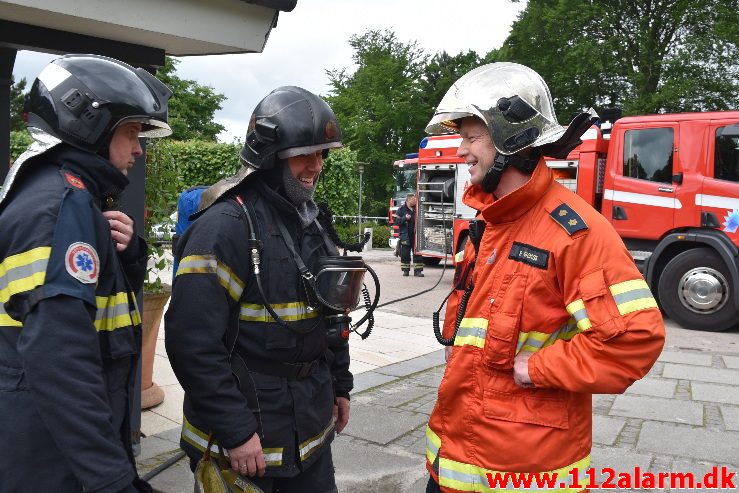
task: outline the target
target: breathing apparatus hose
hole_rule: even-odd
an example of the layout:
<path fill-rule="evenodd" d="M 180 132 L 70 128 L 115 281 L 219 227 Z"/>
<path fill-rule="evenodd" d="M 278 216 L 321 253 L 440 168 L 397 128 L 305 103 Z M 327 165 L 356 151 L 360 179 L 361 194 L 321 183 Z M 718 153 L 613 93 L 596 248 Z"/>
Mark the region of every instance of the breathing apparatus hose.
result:
<path fill-rule="evenodd" d="M 350 330 L 357 333 L 362 339 L 366 339 L 370 334 L 374 324 L 374 319 L 373 312 L 378 306 L 380 294 L 380 284 L 378 276 L 372 268 L 365 263 L 365 267 L 372 277 L 375 282 L 376 287 L 374 301 L 370 302 L 370 296 L 368 290 L 364 286 L 362 291 L 365 303 L 364 306 L 366 313 L 357 323 L 352 326 Z M 362 333 L 358 332 L 358 328 L 363 324 L 365 320 L 369 320 L 367 329 Z"/>

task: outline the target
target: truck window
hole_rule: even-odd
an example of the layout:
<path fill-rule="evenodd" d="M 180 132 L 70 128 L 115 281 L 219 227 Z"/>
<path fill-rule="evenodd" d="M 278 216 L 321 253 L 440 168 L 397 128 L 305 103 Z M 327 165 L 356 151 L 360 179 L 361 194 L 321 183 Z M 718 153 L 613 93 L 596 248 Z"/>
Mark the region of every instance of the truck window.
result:
<path fill-rule="evenodd" d="M 649 129 L 629 130 L 625 132 L 624 143 L 624 159 L 623 176 L 657 182 L 670 183 L 672 178 L 673 150 L 673 128 L 653 128 Z"/>
<path fill-rule="evenodd" d="M 719 127 L 716 131 L 715 159 L 714 174 L 715 178 L 728 181 L 739 182 L 739 124 L 729 126 Z"/>

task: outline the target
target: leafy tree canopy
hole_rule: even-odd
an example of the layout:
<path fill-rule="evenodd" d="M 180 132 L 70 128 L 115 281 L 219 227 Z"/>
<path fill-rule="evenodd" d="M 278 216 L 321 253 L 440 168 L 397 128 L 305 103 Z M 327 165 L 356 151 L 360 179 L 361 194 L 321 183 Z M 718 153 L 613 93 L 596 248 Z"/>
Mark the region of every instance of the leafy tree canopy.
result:
<path fill-rule="evenodd" d="M 10 131 L 23 131 L 25 128 L 25 124 L 22 117 L 25 95 L 27 93 L 26 88 L 27 82 L 25 78 L 22 78 L 16 82 L 11 74 L 10 101 Z"/>
<path fill-rule="evenodd" d="M 502 48 L 488 53 L 484 62 L 503 60 L 514 61 L 533 67 L 547 81 L 553 94 L 558 115 L 564 121 L 580 109 L 588 107 L 621 106 L 626 114 L 643 114 L 665 112 L 719 110 L 738 107 L 739 101 L 739 0 L 529 0 Z"/>
<path fill-rule="evenodd" d="M 164 66 L 156 72 L 157 77 L 173 91 L 173 95 L 169 102 L 169 123 L 173 130 L 172 140 L 189 140 L 193 139 L 209 141 L 215 141 L 217 134 L 225 129 L 222 125 L 214 122 L 214 113 L 222 108 L 221 104 L 226 98 L 223 94 L 217 93 L 211 87 L 200 85 L 194 81 L 179 78 L 176 74 L 176 66 L 181 62 L 168 56 Z"/>
<path fill-rule="evenodd" d="M 400 42 L 392 31 L 369 30 L 365 34 L 352 36 L 349 42 L 354 51 L 353 59 L 358 68 L 352 75 L 344 69 L 327 71 L 332 90 L 326 99 L 336 113 L 342 129 L 344 143 L 356 151 L 358 160 L 367 163 L 364 174 L 363 209 L 376 215 L 385 215 L 387 208 L 387 200 L 391 187 L 392 162 L 403 154 L 416 148 L 423 135 L 423 127 L 430 114 L 423 92 L 422 80 L 427 57 L 415 42 L 407 43 Z"/>

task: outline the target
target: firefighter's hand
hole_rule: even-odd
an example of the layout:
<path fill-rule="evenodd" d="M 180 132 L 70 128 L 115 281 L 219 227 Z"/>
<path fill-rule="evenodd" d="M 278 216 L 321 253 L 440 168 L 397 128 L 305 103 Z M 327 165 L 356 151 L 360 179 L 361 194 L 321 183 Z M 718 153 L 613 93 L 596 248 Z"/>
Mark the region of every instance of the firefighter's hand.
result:
<path fill-rule="evenodd" d="M 348 424 L 350 411 L 350 401 L 345 397 L 336 397 L 333 411 L 333 415 L 335 424 L 335 428 L 337 433 L 341 433 L 347 424 Z"/>
<path fill-rule="evenodd" d="M 515 383 L 521 387 L 528 388 L 534 387 L 528 371 L 528 360 L 532 357 L 534 353 L 521 351 L 516 356 L 514 362 L 513 374 Z"/>
<path fill-rule="evenodd" d="M 262 477 L 265 473 L 266 465 L 260 439 L 256 432 L 249 440 L 240 446 L 233 449 L 228 449 L 232 469 L 239 474 L 252 477 L 256 475 Z"/>
<path fill-rule="evenodd" d="M 120 211 L 110 210 L 102 213 L 109 222 L 111 231 L 111 236 L 115 243 L 117 252 L 123 252 L 128 246 L 134 234 L 134 222 L 129 216 Z"/>
<path fill-rule="evenodd" d="M 406 220 L 410 220 L 412 216 L 410 215 L 412 214 L 406 214 L 405 216 Z"/>
<path fill-rule="evenodd" d="M 452 351 L 452 346 L 445 346 L 444 351 L 445 349 L 445 360 L 447 363 L 450 357 L 451 357 Z"/>

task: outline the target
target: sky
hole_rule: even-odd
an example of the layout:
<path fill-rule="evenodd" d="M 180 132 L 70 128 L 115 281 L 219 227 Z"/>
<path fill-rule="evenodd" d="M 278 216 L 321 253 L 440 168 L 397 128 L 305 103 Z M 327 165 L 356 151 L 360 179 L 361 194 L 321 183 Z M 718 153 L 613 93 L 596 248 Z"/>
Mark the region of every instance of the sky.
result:
<path fill-rule="evenodd" d="M 214 118 L 227 129 L 218 138 L 225 143 L 244 138 L 249 118 L 255 105 L 274 88 L 283 85 L 296 85 L 320 95 L 329 93 L 329 81 L 325 71 L 345 68 L 350 73 L 356 69 L 352 60 L 353 51 L 347 42 L 353 34 L 362 34 L 371 29 L 390 29 L 402 43 L 416 41 L 419 47 L 431 55 L 444 50 L 451 55 L 472 50 L 483 56 L 491 50 L 501 46 L 518 14 L 526 5 L 525 1 L 513 3 L 509 0 L 469 0 L 459 3 L 447 0 L 299 0 L 294 11 L 280 13 L 277 27 L 273 29 L 262 53 L 182 57 L 176 75 L 211 87 L 228 97 Z M 20 51 L 15 59 L 14 74 L 16 81 L 25 76 L 30 83 L 47 63 L 57 56 L 27 51 Z"/>

